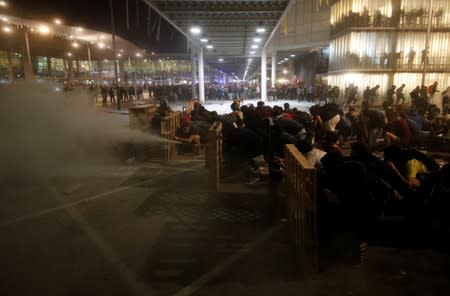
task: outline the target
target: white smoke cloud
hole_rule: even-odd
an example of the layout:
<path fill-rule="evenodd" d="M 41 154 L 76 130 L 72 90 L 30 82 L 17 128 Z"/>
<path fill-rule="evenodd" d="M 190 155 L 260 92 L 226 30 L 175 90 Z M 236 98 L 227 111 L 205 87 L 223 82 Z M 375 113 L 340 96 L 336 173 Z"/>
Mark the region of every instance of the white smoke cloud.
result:
<path fill-rule="evenodd" d="M 115 164 L 119 162 L 116 149 L 122 143 L 150 143 L 161 142 L 161 138 L 145 132 L 136 131 L 128 127 L 128 117 L 124 115 L 113 115 L 101 111 L 88 104 L 88 96 L 83 90 L 63 93 L 55 91 L 55 84 L 51 83 L 40 84 L 21 82 L 16 82 L 10 85 L 0 87 L 0 177 L 15 176 L 22 176 L 57 175 L 78 168 L 98 164 Z"/>

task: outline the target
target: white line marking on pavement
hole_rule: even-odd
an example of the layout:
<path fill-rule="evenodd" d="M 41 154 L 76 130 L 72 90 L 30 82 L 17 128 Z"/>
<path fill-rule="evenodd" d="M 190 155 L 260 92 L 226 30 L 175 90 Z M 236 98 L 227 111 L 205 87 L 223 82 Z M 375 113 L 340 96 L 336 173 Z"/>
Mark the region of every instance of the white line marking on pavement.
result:
<path fill-rule="evenodd" d="M 132 184 L 127 186 L 117 188 L 113 190 L 82 199 L 74 202 L 62 204 L 62 205 L 50 208 L 31 214 L 9 220 L 0 224 L 0 228 L 2 228 L 14 224 L 39 217 L 50 213 L 85 203 L 100 199 L 112 194 L 122 192 L 145 183 L 152 181 L 151 179 Z"/>
<path fill-rule="evenodd" d="M 216 266 L 211 270 L 206 273 L 189 285 L 176 292 L 173 296 L 186 296 L 191 295 L 198 291 L 202 287 L 215 278 L 224 272 L 232 266 L 232 265 L 245 256 L 251 251 L 268 239 L 275 233 L 282 228 L 283 224 L 278 224 L 264 232 L 254 240 L 250 242 L 245 245 L 238 251 L 224 260 L 223 262 Z"/>

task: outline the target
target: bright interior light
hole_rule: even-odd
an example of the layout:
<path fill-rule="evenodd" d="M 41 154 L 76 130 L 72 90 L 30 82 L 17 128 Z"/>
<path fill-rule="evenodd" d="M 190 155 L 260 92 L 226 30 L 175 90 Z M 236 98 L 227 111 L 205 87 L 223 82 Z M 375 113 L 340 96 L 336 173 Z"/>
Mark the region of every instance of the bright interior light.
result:
<path fill-rule="evenodd" d="M 59 19 L 55 19 L 54 22 L 56 25 L 61 25 L 62 23 L 63 22 Z"/>
<path fill-rule="evenodd" d="M 261 33 L 266 32 L 266 29 L 261 27 L 260 27 L 256 29 L 256 32 Z"/>
<path fill-rule="evenodd" d="M 250 54 L 255 54 L 255 51 L 250 51 Z"/>
<path fill-rule="evenodd" d="M 251 48 L 255 49 L 259 47 L 257 45 L 253 45 L 252 44 Z"/>
<path fill-rule="evenodd" d="M 39 28 L 39 32 L 42 34 L 49 34 L 50 32 L 50 28 L 48 26 L 44 25 L 40 25 Z"/>
<path fill-rule="evenodd" d="M 192 27 L 190 30 L 191 33 L 195 35 L 199 34 L 201 33 L 201 29 L 198 27 Z"/>
<path fill-rule="evenodd" d="M 278 79 L 277 82 L 280 83 L 284 84 L 285 83 L 286 83 L 290 81 L 286 79 Z"/>
<path fill-rule="evenodd" d="M 248 61 L 252 61 L 252 58 L 248 58 Z"/>
<path fill-rule="evenodd" d="M 122 55 L 123 54 L 119 53 L 118 52 L 117 57 L 122 57 Z"/>
<path fill-rule="evenodd" d="M 223 58 L 219 58 L 218 60 L 219 62 L 223 62 L 225 60 Z"/>
<path fill-rule="evenodd" d="M 7 7 L 8 5 L 6 1 L 0 1 L 0 6 L 3 7 Z"/>
<path fill-rule="evenodd" d="M 261 42 L 262 39 L 260 38 L 254 38 L 253 41 L 256 42 Z"/>
<path fill-rule="evenodd" d="M 205 43 L 209 42 L 208 41 L 208 39 L 204 38 L 200 39 L 200 42 Z"/>
<path fill-rule="evenodd" d="M 105 48 L 105 44 L 102 42 L 100 42 L 97 44 L 98 48 L 102 49 Z"/>
<path fill-rule="evenodd" d="M 73 54 L 69 52 L 68 54 L 67 52 L 67 56 L 71 57 L 72 55 Z"/>
<path fill-rule="evenodd" d="M 284 58 L 285 62 L 286 61 L 290 60 L 288 58 Z"/>
<path fill-rule="evenodd" d="M 207 45 L 206 48 L 208 49 L 212 49 L 213 47 L 213 45 Z"/>
<path fill-rule="evenodd" d="M 4 22 L 8 22 L 8 18 L 4 17 L 3 16 L 1 20 Z"/>
<path fill-rule="evenodd" d="M 142 55 L 140 53 L 136 53 L 136 57 L 141 57 Z"/>
<path fill-rule="evenodd" d="M 78 32 L 82 32 L 84 29 L 81 27 L 79 27 L 75 30 Z"/>
<path fill-rule="evenodd" d="M 77 48 L 81 45 L 78 44 L 80 43 L 74 42 L 72 43 L 72 47 Z"/>
<path fill-rule="evenodd" d="M 291 54 L 290 57 L 295 57 L 296 55 L 295 54 Z"/>
<path fill-rule="evenodd" d="M 5 26 L 4 28 L 3 26 L 3 31 L 7 33 L 11 33 L 12 31 L 13 30 L 9 27 Z"/>
<path fill-rule="evenodd" d="M 283 74 L 287 74 L 289 72 L 285 69 L 281 72 L 283 72 Z"/>

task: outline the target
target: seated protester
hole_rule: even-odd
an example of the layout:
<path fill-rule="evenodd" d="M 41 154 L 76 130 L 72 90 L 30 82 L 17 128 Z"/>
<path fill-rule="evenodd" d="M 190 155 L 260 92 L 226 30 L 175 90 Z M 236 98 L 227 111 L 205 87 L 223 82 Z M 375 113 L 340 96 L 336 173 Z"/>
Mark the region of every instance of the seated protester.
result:
<path fill-rule="evenodd" d="M 200 152 L 200 135 L 196 134 L 192 129 L 193 125 L 191 121 L 190 116 L 186 114 L 181 120 L 181 126 L 176 130 L 175 135 L 175 140 L 181 141 L 181 142 L 189 144 L 193 144 L 194 152 Z"/>
<path fill-rule="evenodd" d="M 381 113 L 371 108 L 369 102 L 363 101 L 361 105 L 361 111 L 359 116 L 358 125 L 358 137 L 359 141 L 363 142 L 368 144 L 370 149 L 374 149 L 377 143 L 377 139 L 382 135 L 382 130 L 386 125 L 387 122 L 385 116 Z"/>
<path fill-rule="evenodd" d="M 320 145 L 325 152 L 330 153 L 334 153 L 343 156 L 343 152 L 339 145 L 339 137 L 337 133 L 336 132 L 328 131 L 325 138 L 320 142 Z"/>
<path fill-rule="evenodd" d="M 244 125 L 244 115 L 242 111 L 241 111 L 238 103 L 237 102 L 233 102 L 230 107 L 232 111 L 233 112 L 229 115 L 234 115 L 236 119 L 235 122 L 236 126 L 239 127 L 243 127 Z"/>
<path fill-rule="evenodd" d="M 298 122 L 304 126 L 306 133 L 306 141 L 311 144 L 313 143 L 314 133 L 314 128 L 315 128 L 312 116 L 310 113 L 302 111 L 296 111 L 294 114 L 294 120 Z"/>
<path fill-rule="evenodd" d="M 323 123 L 324 127 L 326 131 L 336 131 L 336 127 L 340 120 L 339 107 L 337 104 L 333 103 L 329 103 L 322 106 L 321 105 L 318 109 L 318 115 Z"/>
<path fill-rule="evenodd" d="M 166 116 L 173 112 L 169 105 L 168 104 L 167 100 L 163 99 L 165 100 L 161 100 L 160 104 L 156 111 L 161 118 Z"/>
<path fill-rule="evenodd" d="M 439 165 L 435 161 L 424 154 L 416 150 L 402 150 L 399 146 L 392 145 L 384 149 L 385 162 L 386 162 L 390 165 L 410 188 L 419 188 L 426 177 L 431 173 L 439 170 Z"/>
<path fill-rule="evenodd" d="M 259 118 L 262 119 L 267 118 L 267 114 L 266 112 L 267 110 L 265 105 L 263 101 L 258 101 L 257 104 L 257 108 L 256 106 L 255 111 Z"/>
<path fill-rule="evenodd" d="M 395 144 L 407 147 L 410 143 L 412 134 L 407 121 L 399 115 L 401 114 L 395 110 L 386 110 L 386 114 L 388 118 L 388 123 L 385 129 L 385 140 L 388 145 Z"/>
<path fill-rule="evenodd" d="M 190 116 L 192 121 L 202 121 L 211 122 L 211 117 L 209 113 L 205 108 L 205 107 L 200 104 L 199 102 L 195 102 L 192 110 Z"/>
<path fill-rule="evenodd" d="M 359 113 L 354 106 L 350 106 L 348 111 L 345 115 L 345 116 L 348 120 L 350 124 L 350 130 L 351 128 L 350 136 L 356 136 L 357 133 L 356 128 L 358 124 L 359 117 Z"/>
<path fill-rule="evenodd" d="M 317 168 L 321 168 L 322 167 L 321 160 L 327 153 L 324 151 L 316 148 L 312 145 L 305 141 L 298 141 L 296 145 L 295 144 L 296 147 L 305 157 L 313 166 Z"/>

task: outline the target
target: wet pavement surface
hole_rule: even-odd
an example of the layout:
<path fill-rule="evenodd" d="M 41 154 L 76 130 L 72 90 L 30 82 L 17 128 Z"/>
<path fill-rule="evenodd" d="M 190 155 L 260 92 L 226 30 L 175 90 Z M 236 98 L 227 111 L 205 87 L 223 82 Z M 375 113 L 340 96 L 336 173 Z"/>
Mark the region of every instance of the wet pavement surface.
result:
<path fill-rule="evenodd" d="M 0 263 L 0 295 L 175 295 L 275 295 L 449 295 L 450 261 L 448 254 L 424 245 L 417 249 L 394 245 L 370 246 L 362 266 L 351 264 L 336 265 L 323 269 L 320 273 L 306 277 L 300 276 L 285 224 L 270 221 L 274 201 L 266 195 L 264 188 L 243 193 L 212 193 L 207 190 L 207 173 L 203 161 L 191 160 L 166 165 L 152 163 L 94 169 L 63 176 L 54 176 L 36 179 L 10 179 L 0 184 Z"/>

